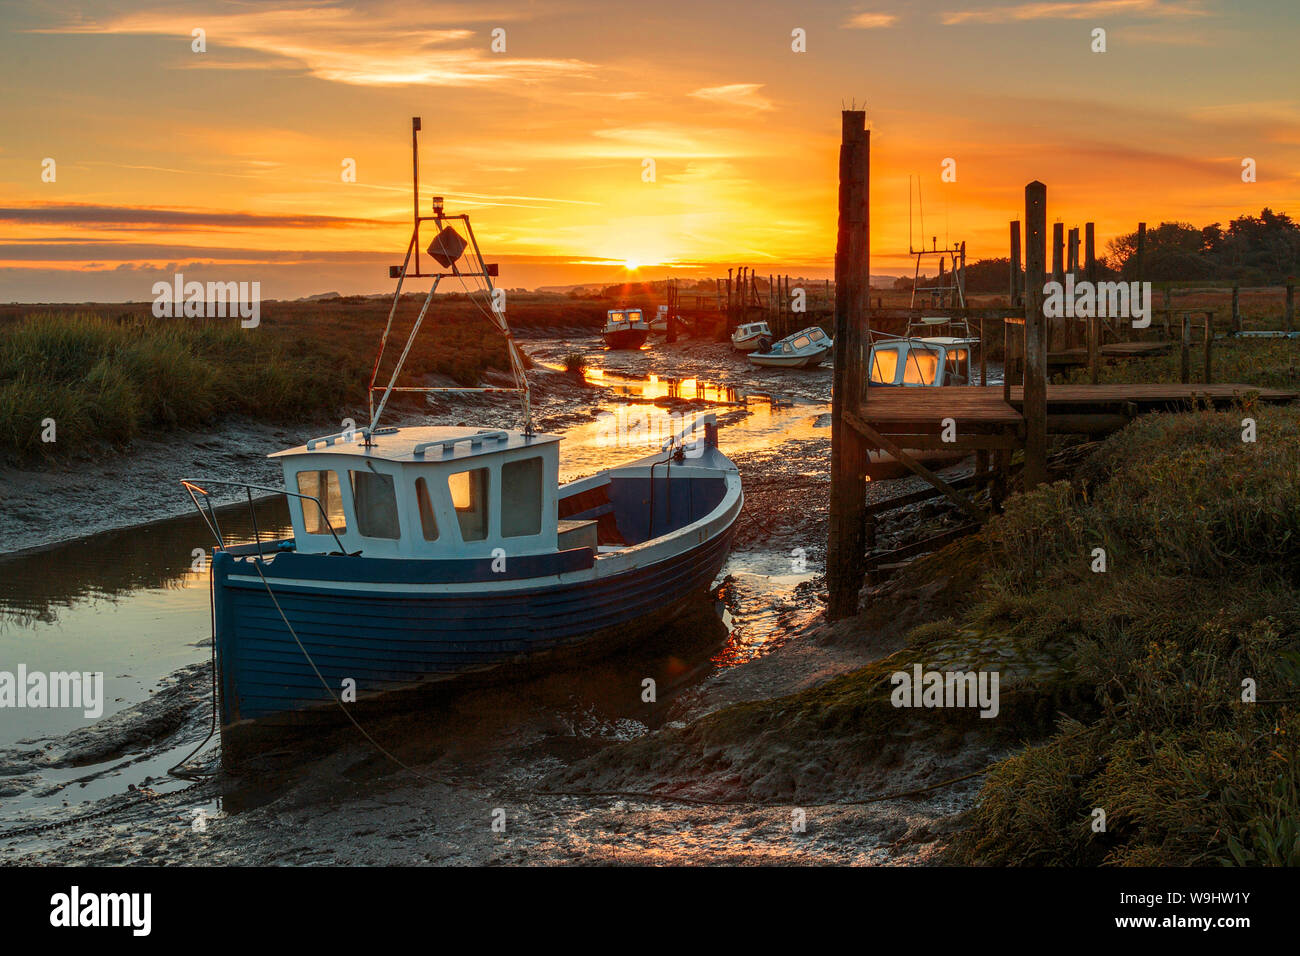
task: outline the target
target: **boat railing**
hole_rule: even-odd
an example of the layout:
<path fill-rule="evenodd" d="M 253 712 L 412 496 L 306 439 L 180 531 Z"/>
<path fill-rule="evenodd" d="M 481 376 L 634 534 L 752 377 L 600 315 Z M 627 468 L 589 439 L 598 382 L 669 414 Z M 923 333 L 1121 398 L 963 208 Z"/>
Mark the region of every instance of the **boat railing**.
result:
<path fill-rule="evenodd" d="M 415 445 L 411 455 L 418 458 L 424 457 L 427 450 L 431 448 L 440 448 L 445 454 L 448 449 L 454 449 L 455 445 L 464 442 L 470 442 L 472 448 L 480 445 L 486 441 L 499 441 L 509 439 L 509 434 L 504 430 L 481 430 L 476 434 L 424 442 Z"/>
<path fill-rule="evenodd" d="M 320 500 L 313 496 L 289 491 L 284 489 L 238 481 L 215 479 L 181 479 L 181 484 L 189 494 L 200 516 L 217 543 L 219 550 L 228 550 L 212 501 L 212 494 L 202 485 L 217 485 L 244 489 L 246 496 L 258 557 L 264 556 L 252 491 L 255 490 L 313 502 L 318 510 L 321 518 L 342 553 L 347 553 Z"/>
<path fill-rule="evenodd" d="M 664 442 L 661 446 L 661 451 L 680 450 L 685 453 L 689 448 L 692 453 L 692 457 L 696 457 L 703 452 L 703 446 L 709 443 L 710 433 L 710 428 L 716 429 L 716 416 L 712 413 L 707 413 L 692 420 L 690 424 Z M 688 442 L 687 437 L 696 435 L 703 429 L 703 435 Z"/>

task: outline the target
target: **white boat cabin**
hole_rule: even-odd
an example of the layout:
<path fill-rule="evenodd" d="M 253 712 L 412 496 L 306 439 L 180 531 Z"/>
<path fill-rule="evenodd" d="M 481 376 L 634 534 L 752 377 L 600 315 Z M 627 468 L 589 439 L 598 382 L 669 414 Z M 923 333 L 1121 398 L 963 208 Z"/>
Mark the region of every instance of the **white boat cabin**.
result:
<path fill-rule="evenodd" d="M 647 328 L 644 321 L 642 309 L 632 309 L 609 310 L 607 313 L 606 332 L 630 328 Z"/>
<path fill-rule="evenodd" d="M 924 339 L 901 339 L 877 342 L 871 348 L 869 385 L 878 386 L 938 387 L 948 385 L 964 385 L 969 383 L 971 346 L 974 340 L 954 337 L 932 337 Z"/>
<path fill-rule="evenodd" d="M 500 549 L 513 556 L 557 551 L 559 436 L 449 427 L 379 428 L 367 448 L 360 431 L 324 437 L 269 456 L 281 460 L 295 540 L 295 551 L 310 553 L 360 551 L 371 557 L 483 558 Z"/>
<path fill-rule="evenodd" d="M 744 340 L 760 336 L 771 335 L 768 323 L 764 321 L 744 324 L 739 325 L 733 334 L 733 338 L 739 340 Z"/>
<path fill-rule="evenodd" d="M 821 328 L 813 326 L 800 331 L 776 343 L 772 348 L 772 353 L 787 354 L 792 355 L 816 349 L 828 349 L 832 347 L 832 341 Z"/>

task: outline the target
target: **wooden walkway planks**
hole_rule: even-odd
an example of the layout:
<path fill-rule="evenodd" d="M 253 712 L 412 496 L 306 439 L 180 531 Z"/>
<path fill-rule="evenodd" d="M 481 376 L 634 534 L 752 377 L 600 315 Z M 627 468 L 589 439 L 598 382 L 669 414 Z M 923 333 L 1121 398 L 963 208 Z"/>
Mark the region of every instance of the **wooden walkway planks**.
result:
<path fill-rule="evenodd" d="M 957 386 L 933 387 L 868 387 L 866 400 L 861 404 L 860 417 L 869 424 L 888 426 L 917 424 L 935 426 L 944 418 L 954 418 L 963 426 L 994 428 L 1017 426 L 1024 420 L 1021 413 L 1003 401 L 1001 387 Z"/>

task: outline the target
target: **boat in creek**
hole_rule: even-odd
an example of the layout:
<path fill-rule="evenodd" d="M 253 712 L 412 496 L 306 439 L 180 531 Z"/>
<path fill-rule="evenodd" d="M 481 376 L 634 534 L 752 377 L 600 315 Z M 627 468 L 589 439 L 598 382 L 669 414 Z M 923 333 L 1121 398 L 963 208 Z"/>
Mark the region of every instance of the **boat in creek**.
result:
<path fill-rule="evenodd" d="M 196 477 L 182 482 L 217 542 L 210 566 L 221 727 L 292 724 L 354 702 L 412 700 L 401 691 L 484 673 L 499 681 L 543 667 L 579 662 L 660 631 L 708 591 L 728 557 L 744 497 L 737 467 L 720 451 L 716 418 L 703 414 L 651 455 L 563 485 L 558 481 L 561 438 L 532 428 L 527 375 L 502 311 L 483 310 L 503 334 L 515 380 L 514 389 L 411 388 L 407 391 L 514 391 L 521 397 L 524 427 L 381 427 L 381 417 L 439 283 L 449 277 L 477 280 L 490 303 L 495 268 L 483 262 L 467 215 L 447 215 L 436 198 L 433 216 L 417 216 L 404 266 L 390 270 L 398 279 L 389 328 L 405 281 L 430 276 L 433 284 L 386 386 L 378 385 L 384 344 L 370 381 L 371 417 L 368 426 L 321 437 L 271 455 L 282 468 L 283 488 Z M 286 495 L 292 535 L 269 541 L 255 530 L 253 542 L 235 543 L 223 538 L 214 491 L 235 487 L 241 500 L 267 493 Z M 427 250 L 439 268 L 427 273 L 411 259 L 426 221 L 439 232 Z"/>
<path fill-rule="evenodd" d="M 613 350 L 631 350 L 638 349 L 645 344 L 650 332 L 650 327 L 643 318 L 642 310 L 637 308 L 611 310 L 607 311 L 607 320 L 601 334 L 607 347 Z"/>
<path fill-rule="evenodd" d="M 819 365 L 832 354 L 834 342 L 820 327 L 812 326 L 792 334 L 772 344 L 771 348 L 751 351 L 748 356 L 749 361 L 756 365 L 767 367 L 805 368 Z"/>

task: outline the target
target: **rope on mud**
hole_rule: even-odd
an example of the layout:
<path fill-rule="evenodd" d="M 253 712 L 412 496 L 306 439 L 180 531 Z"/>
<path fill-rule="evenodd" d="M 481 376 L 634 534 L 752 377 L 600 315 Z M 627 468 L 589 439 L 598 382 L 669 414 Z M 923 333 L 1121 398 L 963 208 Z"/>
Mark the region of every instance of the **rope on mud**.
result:
<path fill-rule="evenodd" d="M 293 639 L 316 675 L 325 691 L 338 706 L 347 718 L 377 751 L 398 766 L 427 782 L 456 787 L 452 782 L 430 776 L 406 764 L 376 741 L 356 719 L 329 685 L 296 633 L 289 621 L 261 569 L 260 559 L 254 558 L 252 563 L 276 609 Z"/>
<path fill-rule="evenodd" d="M 652 792 L 612 791 L 532 790 L 534 794 L 547 796 L 596 797 L 615 797 L 653 801 L 675 802 L 699 806 L 744 806 L 767 807 L 804 806 L 814 808 L 863 805 L 911 797 L 942 788 L 980 776 L 990 771 L 997 764 L 990 764 L 973 772 L 923 787 L 853 800 L 847 800 L 816 804 L 772 803 L 743 799 L 709 799 L 670 795 Z"/>

